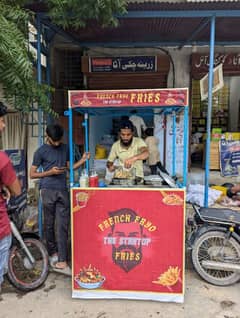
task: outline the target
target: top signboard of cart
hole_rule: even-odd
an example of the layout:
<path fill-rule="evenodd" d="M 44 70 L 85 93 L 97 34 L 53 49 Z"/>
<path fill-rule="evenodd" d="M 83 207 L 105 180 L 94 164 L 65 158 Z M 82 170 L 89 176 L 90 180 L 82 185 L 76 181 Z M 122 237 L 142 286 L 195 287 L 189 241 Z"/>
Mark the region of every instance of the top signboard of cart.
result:
<path fill-rule="evenodd" d="M 157 107 L 161 106 L 165 107 L 174 106 L 188 106 L 188 88 L 171 88 L 169 89 L 144 89 L 122 90 L 76 90 L 68 92 L 69 104 L 69 108 L 110 108 L 114 107 L 118 108 L 125 107 Z"/>

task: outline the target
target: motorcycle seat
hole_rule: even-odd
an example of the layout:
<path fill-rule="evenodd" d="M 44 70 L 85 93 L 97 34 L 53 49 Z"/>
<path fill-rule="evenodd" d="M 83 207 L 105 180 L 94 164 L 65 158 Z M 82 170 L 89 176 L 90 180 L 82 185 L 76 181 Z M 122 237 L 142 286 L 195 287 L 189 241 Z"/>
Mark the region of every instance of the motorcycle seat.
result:
<path fill-rule="evenodd" d="M 198 211 L 199 215 L 203 221 L 216 223 L 222 223 L 231 225 L 236 224 L 236 225 L 240 225 L 240 211 L 238 212 L 230 209 L 222 208 L 224 209 L 214 208 L 209 208 L 201 207 Z"/>

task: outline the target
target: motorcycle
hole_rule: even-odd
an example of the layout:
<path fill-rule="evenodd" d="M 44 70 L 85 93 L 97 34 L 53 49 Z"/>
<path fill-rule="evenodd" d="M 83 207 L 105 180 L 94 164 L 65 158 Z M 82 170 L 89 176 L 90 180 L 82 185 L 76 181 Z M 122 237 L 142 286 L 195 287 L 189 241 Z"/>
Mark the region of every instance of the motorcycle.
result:
<path fill-rule="evenodd" d="M 188 225 L 190 229 L 189 235 L 187 240 L 188 246 L 191 251 L 191 258 L 194 269 L 200 276 L 202 278 L 209 283 L 219 286 L 225 286 L 233 284 L 240 280 L 240 212 L 225 208 L 223 209 L 199 207 L 193 204 L 194 213 L 192 218 L 188 218 Z M 178 187 L 178 182 L 161 171 L 158 173 L 171 188 Z M 228 188 L 228 195 L 231 191 L 232 183 L 222 185 Z"/>
<path fill-rule="evenodd" d="M 15 205 L 8 206 L 8 214 L 10 219 L 10 223 L 12 232 L 12 244 L 9 255 L 7 276 L 10 282 L 18 289 L 26 292 L 31 291 L 41 286 L 45 281 L 48 275 L 49 268 L 48 261 L 48 254 L 46 249 L 44 245 L 41 241 L 36 233 L 31 233 L 23 232 L 22 234 L 20 229 L 22 225 L 19 221 L 19 217 L 20 213 L 23 208 L 20 203 L 20 205 Z"/>
<path fill-rule="evenodd" d="M 194 213 L 193 218 L 187 220 L 190 227 L 190 234 L 188 238 L 188 243 L 191 250 L 191 258 L 193 266 L 197 273 L 207 282 L 219 286 L 225 286 L 233 284 L 240 280 L 240 214 L 239 212 L 228 209 L 206 208 L 193 205 Z"/>

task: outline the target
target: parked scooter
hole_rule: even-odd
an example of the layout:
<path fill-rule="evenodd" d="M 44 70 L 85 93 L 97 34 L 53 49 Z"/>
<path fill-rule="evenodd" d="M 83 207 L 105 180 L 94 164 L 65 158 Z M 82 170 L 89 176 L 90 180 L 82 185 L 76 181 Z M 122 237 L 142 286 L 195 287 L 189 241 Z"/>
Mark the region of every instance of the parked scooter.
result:
<path fill-rule="evenodd" d="M 190 234 L 188 240 L 191 250 L 191 257 L 194 268 L 196 271 L 203 279 L 212 284 L 220 286 L 225 286 L 233 284 L 240 280 L 240 213 L 229 209 L 223 209 L 198 207 L 193 204 L 194 212 L 193 219 L 189 219 L 188 224 L 191 228 Z"/>
<path fill-rule="evenodd" d="M 45 281 L 47 277 L 49 268 L 48 265 L 48 255 L 47 251 L 45 247 L 39 238 L 37 234 L 33 233 L 20 232 L 21 225 L 19 221 L 19 214 L 22 209 L 21 205 L 13 206 L 8 207 L 8 211 L 12 232 L 13 239 L 9 257 L 8 266 L 8 270 L 7 275 L 11 283 L 18 289 L 25 291 L 31 291 L 37 288 L 42 285 Z"/>

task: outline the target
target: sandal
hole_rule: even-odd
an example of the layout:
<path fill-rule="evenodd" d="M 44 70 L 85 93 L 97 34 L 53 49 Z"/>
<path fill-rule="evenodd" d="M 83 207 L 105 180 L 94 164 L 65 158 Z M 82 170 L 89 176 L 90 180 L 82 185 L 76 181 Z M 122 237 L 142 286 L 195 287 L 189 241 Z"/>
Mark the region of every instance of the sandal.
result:
<path fill-rule="evenodd" d="M 52 266 L 53 271 L 67 276 L 72 276 L 72 271 L 70 267 L 68 265 L 64 267 L 63 268 L 58 266 L 59 263 L 55 263 L 54 266 Z"/>
<path fill-rule="evenodd" d="M 55 254 L 54 255 L 49 257 L 49 262 L 52 267 L 56 266 L 55 265 L 58 261 L 58 256 L 59 255 Z"/>

